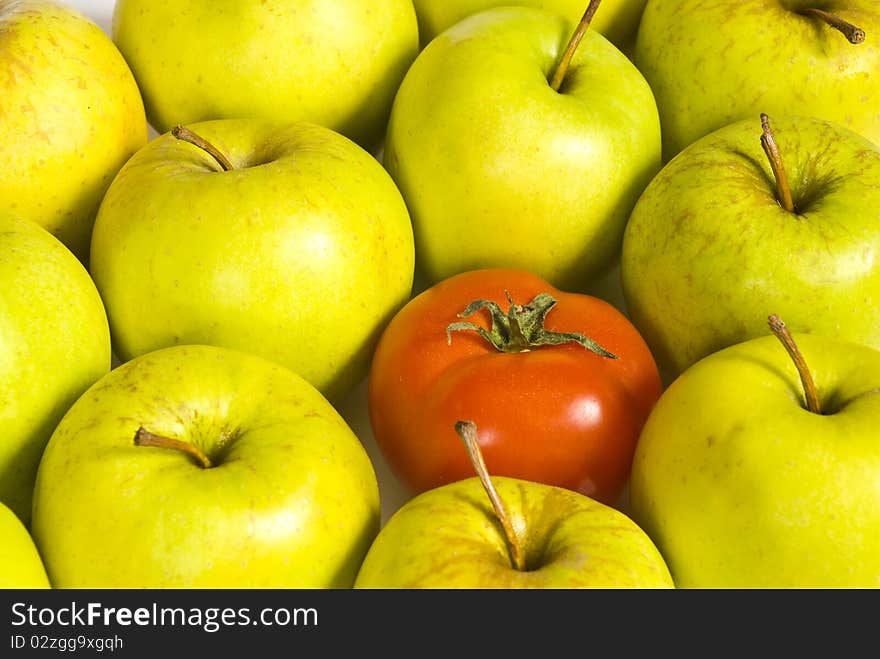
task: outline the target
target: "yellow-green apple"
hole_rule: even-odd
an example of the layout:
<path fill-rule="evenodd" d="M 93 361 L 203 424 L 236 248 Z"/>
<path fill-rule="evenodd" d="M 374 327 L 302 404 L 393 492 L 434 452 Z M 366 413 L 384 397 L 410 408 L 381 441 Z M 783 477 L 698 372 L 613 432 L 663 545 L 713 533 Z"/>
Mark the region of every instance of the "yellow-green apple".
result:
<path fill-rule="evenodd" d="M 350 587 L 362 560 L 379 527 L 379 492 L 371 461 L 357 437 L 329 402 L 313 387 L 288 369 L 251 354 L 209 346 L 176 346 L 143 355 L 121 365 L 97 382 L 72 406 L 52 436 L 40 463 L 34 498 L 33 534 L 54 587 L 277 587 Z"/>
<path fill-rule="evenodd" d="M 849 129 L 808 116 L 757 116 L 725 127 L 689 146 L 665 166 L 643 193 L 626 226 L 621 262 L 622 287 L 630 317 L 651 348 L 667 381 L 701 358 L 725 346 L 766 334 L 764 309 L 775 308 L 794 331 L 830 335 L 880 348 L 880 242 L 880 148 Z"/>
<path fill-rule="evenodd" d="M 87 259 L 92 223 L 103 195 L 118 170 L 133 153 L 147 142 L 148 129 L 140 93 L 130 69 L 108 35 L 93 21 L 70 6 L 50 0 L 19 0 L 0 3 L 0 82 L 3 97 L 0 118 L 0 211 L 34 221 L 49 230 L 83 260 Z"/>
<path fill-rule="evenodd" d="M 45 567 L 29 532 L 18 516 L 8 507 L 0 502 L 0 589 L 44 589 L 50 587 Z"/>
<path fill-rule="evenodd" d="M 0 442 L 0 501 L 13 510 L 26 525 L 30 520 L 32 490 L 40 456 L 54 428 L 68 408 L 87 388 L 111 369 L 111 344 L 107 317 L 99 293 L 84 266 L 58 239 L 34 222 L 9 216 L 0 211 L 0 368 L 0 427 L 4 428 Z"/>
<path fill-rule="evenodd" d="M 394 94 L 418 49 L 418 26 L 411 0 L 242 0 L 220 3 L 209 0 L 116 0 L 111 30 L 114 40 L 130 64 L 143 93 L 149 120 L 157 132 L 164 133 L 177 124 L 224 118 L 258 117 L 283 121 L 304 120 L 327 126 L 371 149 L 381 142 Z"/>
<path fill-rule="evenodd" d="M 530 270 L 559 288 L 583 292 L 598 275 L 617 263 L 625 220 L 640 193 L 660 167 L 659 120 L 650 88 L 633 64 L 602 35 L 588 28 L 593 1 L 574 34 L 567 18 L 530 7 L 496 7 L 465 18 L 436 38 L 421 52 L 404 79 L 393 105 L 383 160 L 405 197 L 415 228 L 418 276 L 430 284 L 464 271 L 495 266 Z"/>
<path fill-rule="evenodd" d="M 430 489 L 405 502 L 390 518 L 374 540 L 358 572 L 355 588 L 457 588 L 476 589 L 519 588 L 673 588 L 673 583 L 667 565 L 652 540 L 627 515 L 575 491 L 534 481 L 503 477 L 490 477 L 481 456 L 474 423 L 460 421 L 455 427 L 467 443 L 478 475 Z"/>
<path fill-rule="evenodd" d="M 444 30 L 470 15 L 492 7 L 507 5 L 531 6 L 557 13 L 569 19 L 573 27 L 579 21 L 587 5 L 586 0 L 413 0 L 418 19 L 420 42 L 423 47 Z M 628 52 L 633 46 L 641 14 L 647 0 L 603 0 L 590 26 L 605 36 L 623 51 Z"/>
<path fill-rule="evenodd" d="M 880 422 L 880 350 L 830 337 L 790 333 L 777 316 L 771 316 L 775 336 L 757 337 L 712 353 L 687 370 L 668 387 L 650 416 L 637 445 L 630 487 L 632 516 L 653 539 L 664 556 L 678 588 L 880 588 L 880 445 L 877 428 Z"/>
<path fill-rule="evenodd" d="M 700 137 L 726 125 L 765 112 L 772 116 L 795 112 L 839 123 L 880 144 L 880 43 L 880 3 L 873 0 L 733 0 L 650 0 L 643 11 L 632 58 L 649 82 L 655 94 L 661 120 L 664 162 Z"/>
<path fill-rule="evenodd" d="M 223 346 L 260 354 L 294 370 L 336 402 L 366 375 L 373 346 L 386 321 L 408 300 L 412 288 L 414 261 L 413 232 L 406 206 L 394 182 L 376 159 L 352 141 L 329 129 L 308 123 L 281 124 L 255 119 L 205 121 L 155 138 L 130 159 L 109 188 L 95 221 L 90 270 L 107 307 L 115 349 L 122 360 L 169 345 L 198 343 Z"/>

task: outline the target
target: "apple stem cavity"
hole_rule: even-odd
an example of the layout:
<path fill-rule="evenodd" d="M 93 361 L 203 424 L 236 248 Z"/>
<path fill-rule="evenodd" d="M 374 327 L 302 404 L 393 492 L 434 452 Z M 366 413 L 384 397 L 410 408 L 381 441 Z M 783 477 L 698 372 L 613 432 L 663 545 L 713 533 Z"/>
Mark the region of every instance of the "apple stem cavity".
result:
<path fill-rule="evenodd" d="M 811 15 L 819 17 L 830 26 L 843 34 L 851 44 L 857 45 L 865 42 L 865 34 L 864 30 L 848 22 L 833 14 L 823 10 L 815 8 L 807 8 L 799 12 L 805 15 Z"/>
<path fill-rule="evenodd" d="M 821 415 L 821 407 L 815 382 L 803 356 L 786 325 L 775 313 L 768 317 L 768 323 L 773 334 L 781 341 L 795 365 L 799 374 L 804 391 L 807 407 L 810 412 Z"/>
<path fill-rule="evenodd" d="M 134 439 L 135 446 L 146 447 L 153 447 L 177 450 L 195 459 L 202 468 L 209 469 L 213 467 L 211 460 L 205 453 L 196 446 L 190 443 L 154 434 L 142 427 L 137 430 Z"/>
<path fill-rule="evenodd" d="M 782 208 L 791 213 L 795 213 L 796 211 L 787 174 L 777 145 L 769 121 L 769 116 L 763 112 L 760 116 L 762 125 L 761 144 L 768 159 L 775 178 L 777 192 L 776 197 Z"/>
<path fill-rule="evenodd" d="M 223 171 L 229 171 L 234 169 L 234 167 L 228 158 L 218 149 L 212 144 L 185 126 L 177 125 L 171 131 L 172 135 L 178 139 L 189 143 L 201 149 L 210 155 L 219 164 Z"/>
<path fill-rule="evenodd" d="M 519 571 L 526 571 L 526 559 L 520 538 L 513 526 L 512 519 L 491 480 L 479 444 L 476 425 L 470 421 L 458 421 L 455 425 L 455 430 L 464 442 L 473 465 L 482 484 L 488 495 L 496 514 L 503 528 L 508 547 L 509 557 L 514 568 Z"/>
<path fill-rule="evenodd" d="M 549 294 L 541 293 L 536 296 L 526 305 L 515 304 L 509 292 L 505 291 L 510 307 L 506 314 L 496 302 L 489 300 L 477 300 L 468 305 L 457 317 L 467 318 L 483 308 L 489 312 L 491 320 L 491 331 L 470 322 L 456 322 L 446 326 L 447 344 L 451 344 L 453 331 L 474 331 L 500 352 L 510 353 L 525 352 L 540 346 L 575 343 L 603 357 L 617 360 L 617 356 L 607 350 L 592 339 L 582 334 L 550 331 L 545 328 L 545 318 L 552 308 L 557 304 L 557 300 Z"/>
<path fill-rule="evenodd" d="M 553 90 L 559 92 L 567 73 L 575 53 L 583 37 L 586 33 L 589 27 L 594 15 L 600 4 L 600 0 L 591 0 L 581 20 L 575 30 L 563 54 L 558 63 L 550 83 Z"/>

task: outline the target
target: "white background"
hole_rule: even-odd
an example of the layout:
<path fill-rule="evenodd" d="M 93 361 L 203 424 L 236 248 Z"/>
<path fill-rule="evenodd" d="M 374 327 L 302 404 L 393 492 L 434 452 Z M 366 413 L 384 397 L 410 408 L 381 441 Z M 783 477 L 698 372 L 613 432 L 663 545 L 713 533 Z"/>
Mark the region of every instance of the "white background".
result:
<path fill-rule="evenodd" d="M 347 401 L 340 405 L 340 411 L 361 440 L 371 457 L 379 482 L 383 522 L 411 495 L 390 471 L 375 444 L 368 419 L 366 401 L 366 384 L 364 381 L 353 393 Z M 91 18 L 110 34 L 114 0 L 66 0 L 66 4 L 79 10 Z M 155 132 L 151 131 L 150 135 L 155 137 Z"/>
<path fill-rule="evenodd" d="M 72 6 L 86 14 L 104 28 L 109 34 L 114 3 L 114 0 L 66 0 L 66 4 Z"/>

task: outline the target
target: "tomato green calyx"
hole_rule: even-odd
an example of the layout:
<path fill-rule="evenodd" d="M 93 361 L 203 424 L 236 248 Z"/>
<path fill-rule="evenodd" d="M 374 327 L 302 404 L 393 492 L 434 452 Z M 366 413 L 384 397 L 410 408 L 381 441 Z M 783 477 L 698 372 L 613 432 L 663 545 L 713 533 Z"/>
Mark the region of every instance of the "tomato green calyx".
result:
<path fill-rule="evenodd" d="M 471 322 L 454 322 L 446 327 L 447 343 L 451 344 L 453 331 L 475 331 L 500 352 L 511 353 L 523 352 L 542 346 L 551 346 L 569 343 L 576 343 L 601 356 L 617 360 L 616 356 L 585 335 L 578 333 L 558 332 L 547 330 L 544 325 L 546 316 L 558 301 L 548 293 L 539 293 L 527 305 L 520 305 L 513 302 L 509 292 L 504 291 L 511 305 L 506 314 L 496 302 L 488 300 L 477 300 L 469 304 L 463 312 L 458 314 L 458 318 L 466 318 L 484 308 L 489 312 L 491 320 L 491 329 L 487 330 Z"/>

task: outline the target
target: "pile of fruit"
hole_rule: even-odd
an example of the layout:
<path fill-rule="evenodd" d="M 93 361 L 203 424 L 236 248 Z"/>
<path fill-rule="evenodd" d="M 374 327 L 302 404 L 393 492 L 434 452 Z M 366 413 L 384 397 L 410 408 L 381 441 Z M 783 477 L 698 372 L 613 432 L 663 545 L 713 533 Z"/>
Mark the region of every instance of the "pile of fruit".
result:
<path fill-rule="evenodd" d="M 483 0 L 116 0 L 110 29 L 69 1 L 0 0 L 0 419 L 0 586 L 10 588 L 575 588 L 880 587 L 880 45 L 880 5 L 874 0 L 553 0 L 511 3 Z M 390 510 L 379 462 L 402 494 Z M 351 422 L 359 390 L 367 428 Z"/>

